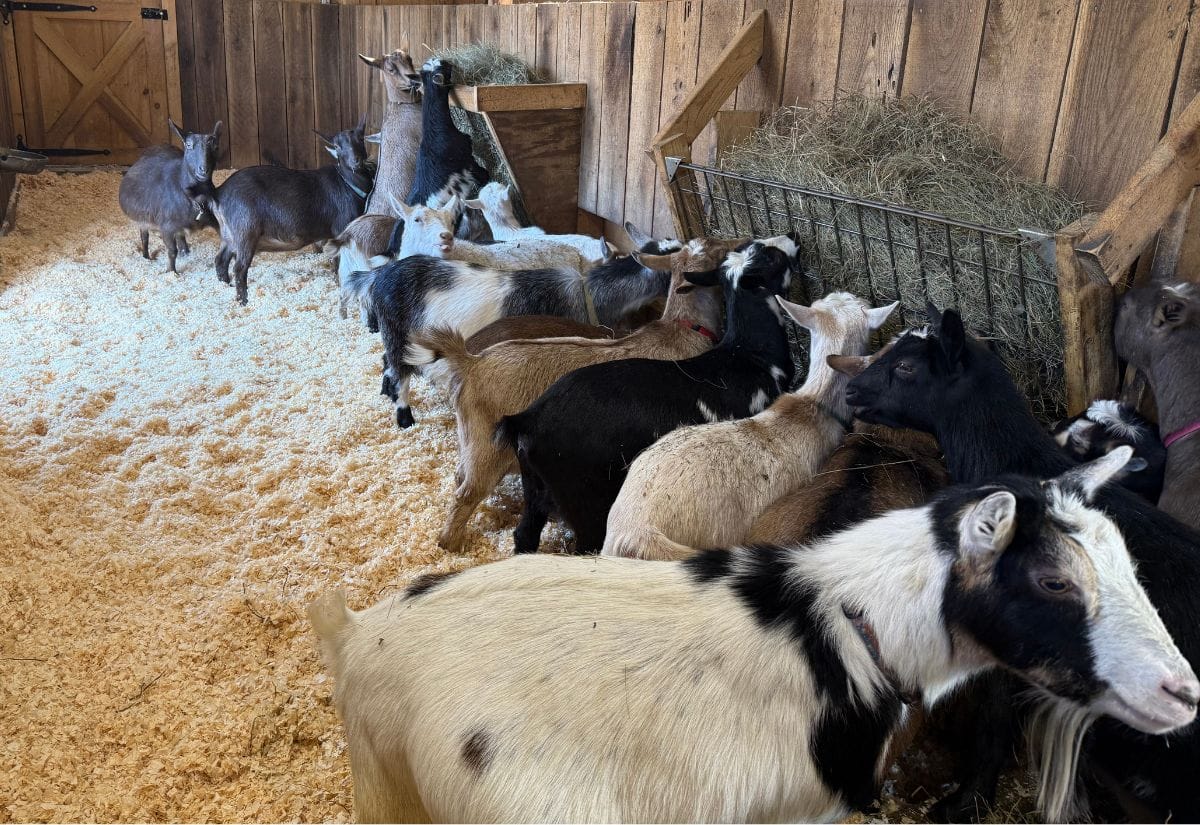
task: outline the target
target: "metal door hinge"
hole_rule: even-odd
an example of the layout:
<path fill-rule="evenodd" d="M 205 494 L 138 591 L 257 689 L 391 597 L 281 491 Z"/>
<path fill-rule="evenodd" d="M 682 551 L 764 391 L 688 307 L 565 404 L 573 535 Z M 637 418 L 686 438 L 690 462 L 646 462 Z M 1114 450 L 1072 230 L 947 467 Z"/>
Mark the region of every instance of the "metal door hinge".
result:
<path fill-rule="evenodd" d="M 83 5 L 63 3 L 28 2 L 18 2 L 14 0 L 0 0 L 0 17 L 4 25 L 8 25 L 11 14 L 18 11 L 51 12 L 61 13 L 70 12 L 86 12 L 93 13 L 97 11 L 97 7 L 93 5 Z"/>
<path fill-rule="evenodd" d="M 164 21 L 168 19 L 168 12 L 166 9 L 150 8 L 141 8 L 141 18 L 146 19 L 162 20 Z"/>

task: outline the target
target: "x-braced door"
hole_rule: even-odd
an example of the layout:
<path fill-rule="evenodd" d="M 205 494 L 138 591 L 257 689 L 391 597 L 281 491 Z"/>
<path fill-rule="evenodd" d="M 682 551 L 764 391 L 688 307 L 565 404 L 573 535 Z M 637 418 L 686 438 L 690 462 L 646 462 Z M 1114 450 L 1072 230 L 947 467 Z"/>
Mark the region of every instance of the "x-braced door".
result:
<path fill-rule="evenodd" d="M 127 164 L 135 160 L 143 147 L 169 141 L 168 114 L 178 119 L 178 69 L 175 42 L 174 0 L 84 0 L 80 3 L 52 3 L 0 0 L 0 14 L 12 28 L 15 51 L 20 94 L 19 111 L 14 113 L 23 145 L 50 155 L 52 163 Z"/>

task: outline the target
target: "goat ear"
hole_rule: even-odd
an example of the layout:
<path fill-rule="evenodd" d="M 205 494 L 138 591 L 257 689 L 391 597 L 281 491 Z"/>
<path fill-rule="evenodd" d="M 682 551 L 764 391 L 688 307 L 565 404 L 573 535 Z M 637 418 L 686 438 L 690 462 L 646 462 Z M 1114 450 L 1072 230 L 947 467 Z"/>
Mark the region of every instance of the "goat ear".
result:
<path fill-rule="evenodd" d="M 462 202 L 466 207 L 470 209 L 482 211 L 484 208 L 483 202 L 479 199 L 467 199 Z"/>
<path fill-rule="evenodd" d="M 889 305 L 875 308 L 871 308 L 867 310 L 868 325 L 870 330 L 878 330 L 884 325 L 892 313 L 899 305 L 899 300 Z"/>
<path fill-rule="evenodd" d="M 871 365 L 871 358 L 867 356 L 857 356 L 833 354 L 827 356 L 826 361 L 828 366 L 837 372 L 852 378 L 856 377 L 866 370 Z"/>
<path fill-rule="evenodd" d="M 219 120 L 215 123 L 210 134 L 213 140 L 219 142 L 223 127 L 223 121 Z"/>
<path fill-rule="evenodd" d="M 359 52 L 358 57 L 366 64 L 374 68 L 380 68 L 384 62 L 384 58 L 382 57 L 373 58 Z"/>
<path fill-rule="evenodd" d="M 1173 289 L 1165 288 L 1159 294 L 1151 323 L 1154 328 L 1175 327 L 1183 325 L 1188 317 L 1188 304 L 1185 298 Z"/>
<path fill-rule="evenodd" d="M 387 196 L 393 212 L 399 216 L 401 220 L 407 219 L 411 214 L 413 208 L 401 201 L 392 193 L 389 192 Z"/>
<path fill-rule="evenodd" d="M 169 117 L 168 122 L 170 130 L 180 141 L 181 143 L 185 143 L 185 136 L 178 125 L 174 121 L 173 119 Z"/>
<path fill-rule="evenodd" d="M 604 262 L 609 262 L 614 258 L 617 250 L 615 246 L 608 242 L 605 236 L 601 235 L 599 241 L 601 252 L 600 259 Z"/>
<path fill-rule="evenodd" d="M 940 325 L 942 318 L 942 314 L 932 302 L 927 301 L 925 307 L 925 313 L 927 321 L 931 325 Z"/>
<path fill-rule="evenodd" d="M 339 152 L 336 146 L 330 145 L 326 145 L 326 151 L 335 159 L 339 159 Z"/>
<path fill-rule="evenodd" d="M 819 319 L 819 312 L 810 307 L 788 301 L 779 296 L 775 296 L 779 304 L 790 317 L 797 323 L 809 330 L 815 330 Z"/>
<path fill-rule="evenodd" d="M 970 563 L 977 572 L 989 571 L 996 557 L 1008 547 L 1015 533 L 1017 504 L 1015 495 L 1007 491 L 998 491 L 989 495 L 970 508 L 962 518 L 959 525 L 959 555 Z"/>
<path fill-rule="evenodd" d="M 449 200 L 442 209 L 453 214 L 457 214 L 464 210 L 464 202 L 458 193 L 455 193 Z"/>
<path fill-rule="evenodd" d="M 632 253 L 633 259 L 643 267 L 655 271 L 671 271 L 674 260 L 675 253 L 668 255 L 659 255 L 640 252 L 636 251 Z"/>
<path fill-rule="evenodd" d="M 630 221 L 625 221 L 624 227 L 634 245 L 639 248 L 643 247 L 647 244 L 651 243 L 654 239 L 640 230 Z"/>
<path fill-rule="evenodd" d="M 1127 471 L 1134 451 L 1130 445 L 1121 445 L 1100 458 L 1072 469 L 1053 479 L 1052 483 L 1062 490 L 1079 494 L 1088 502 L 1092 501 L 1096 493 L 1106 484 L 1123 471 Z"/>
<path fill-rule="evenodd" d="M 369 135 L 366 135 L 364 139 L 366 143 L 377 144 L 377 145 L 381 144 L 382 140 L 381 141 L 382 136 L 381 133 L 374 133 Z"/>
<path fill-rule="evenodd" d="M 717 269 L 704 272 L 685 272 L 684 277 L 687 282 L 694 285 L 708 287 L 718 285 L 722 279 Z"/>
<path fill-rule="evenodd" d="M 962 363 L 966 348 L 965 331 L 960 314 L 953 310 L 948 310 L 941 315 L 938 335 L 938 339 L 948 368 L 952 371 L 958 368 Z"/>
<path fill-rule="evenodd" d="M 333 145 L 333 138 L 323 133 L 318 130 L 314 129 L 313 131 L 326 145 L 331 146 Z"/>

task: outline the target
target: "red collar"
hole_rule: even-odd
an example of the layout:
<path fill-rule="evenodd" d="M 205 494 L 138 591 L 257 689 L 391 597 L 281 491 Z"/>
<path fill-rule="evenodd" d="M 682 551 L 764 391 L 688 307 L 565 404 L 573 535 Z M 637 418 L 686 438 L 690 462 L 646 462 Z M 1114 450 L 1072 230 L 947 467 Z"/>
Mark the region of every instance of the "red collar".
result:
<path fill-rule="evenodd" d="M 1200 431 L 1200 420 L 1197 420 L 1167 435 L 1163 440 L 1164 446 L 1169 448 L 1172 444 L 1186 439 Z"/>
<path fill-rule="evenodd" d="M 677 318 L 676 323 L 686 328 L 699 333 L 714 342 L 719 342 L 719 338 L 717 334 L 710 329 L 700 324 L 684 318 Z"/>

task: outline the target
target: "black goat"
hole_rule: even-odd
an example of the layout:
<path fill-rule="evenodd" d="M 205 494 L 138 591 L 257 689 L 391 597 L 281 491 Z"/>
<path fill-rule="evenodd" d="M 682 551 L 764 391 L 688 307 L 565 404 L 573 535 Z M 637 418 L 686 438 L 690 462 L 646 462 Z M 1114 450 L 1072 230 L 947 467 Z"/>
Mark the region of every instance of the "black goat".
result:
<path fill-rule="evenodd" d="M 1162 443 L 1157 426 L 1145 420 L 1130 406 L 1114 400 L 1096 400 L 1082 414 L 1058 423 L 1052 431 L 1055 441 L 1078 461 L 1087 462 L 1103 455 L 1122 445 L 1134 447 L 1134 457 L 1127 465 L 1120 484 L 1153 504 L 1157 504 L 1162 491 L 1167 460 L 1167 449 Z"/>
<path fill-rule="evenodd" d="M 906 333 L 848 386 L 847 400 L 859 418 L 872 423 L 923 430 L 937 436 L 953 481 L 972 484 L 1005 473 L 1022 473 L 1050 479 L 1076 465 L 1038 423 L 998 357 L 964 330 L 960 316 L 951 309 L 940 315 L 932 308 L 933 327 Z M 1193 668 L 1200 666 L 1200 597 L 1195 588 L 1200 579 L 1200 535 L 1121 487 L 1108 487 L 1095 500 L 1122 531 L 1148 593 L 1180 649 Z M 1194 784 L 1200 757 L 1200 725 L 1168 737 L 1144 735 L 1106 719 L 1093 726 L 1082 748 L 1083 758 L 1117 780 L 1129 795 L 1176 821 L 1200 821 L 1200 797 Z M 974 816 L 976 795 L 989 801 L 1012 741 L 1000 729 L 979 729 L 964 733 L 974 739 L 976 776 L 967 778 L 957 793 L 943 802 L 941 814 L 957 821 Z M 1004 724 L 1001 711 L 1012 709 L 1012 685 L 990 681 L 977 706 L 989 708 L 995 724 Z M 1049 817 L 1063 814 L 1072 789 L 1064 786 L 1051 795 Z M 1200 696 L 1186 696 L 1194 704 Z"/>
<path fill-rule="evenodd" d="M 438 208 L 445 206 L 457 193 L 461 204 L 490 181 L 490 174 L 474 158 L 472 140 L 455 126 L 450 113 L 449 97 L 452 87 L 452 64 L 437 58 L 430 58 L 421 69 L 422 97 L 422 130 L 413 185 L 407 199 L 408 205 L 422 205 Z"/>
<path fill-rule="evenodd" d="M 576 533 L 576 553 L 598 553 L 604 542 L 608 514 L 634 457 L 665 434 L 681 426 L 750 416 L 765 409 L 778 395 L 789 388 L 794 374 L 783 314 L 775 297 L 786 293 L 799 248 L 791 237 L 752 242 L 741 250 L 730 253 L 720 272 L 690 273 L 685 277 L 696 286 L 724 285 L 728 318 L 723 340 L 709 352 L 683 361 L 632 359 L 592 365 L 564 375 L 524 412 L 502 419 L 496 437 L 517 451 L 525 496 L 525 510 L 514 534 L 517 553 L 535 552 L 550 511 L 557 512 Z"/>
<path fill-rule="evenodd" d="M 212 175 L 219 150 L 222 122 L 217 121 L 211 133 L 183 133 L 173 120 L 168 119 L 170 128 L 183 144 L 183 151 L 171 145 L 148 147 L 122 178 L 119 190 L 119 201 L 122 211 L 139 226 L 141 253 L 149 261 L 149 232 L 152 228 L 160 234 L 168 254 L 170 271 L 175 272 L 177 255 L 190 253 L 186 231 L 218 226 L 212 214 L 202 203 L 212 190 Z"/>
<path fill-rule="evenodd" d="M 367 195 L 372 185 L 372 171 L 367 159 L 364 136 L 365 115 L 355 128 L 342 131 L 331 137 L 320 135 L 336 162 L 314 170 L 295 170 L 272 165 L 262 165 L 242 169 L 230 176 L 216 191 L 213 210 L 219 220 L 222 244 L 216 258 L 216 272 L 222 282 L 231 283 L 229 268 L 232 261 L 238 303 L 245 305 L 248 299 L 247 272 L 257 251 L 295 251 L 307 245 L 331 239 L 340 234 L 351 221 L 363 212 Z"/>

